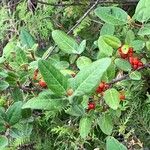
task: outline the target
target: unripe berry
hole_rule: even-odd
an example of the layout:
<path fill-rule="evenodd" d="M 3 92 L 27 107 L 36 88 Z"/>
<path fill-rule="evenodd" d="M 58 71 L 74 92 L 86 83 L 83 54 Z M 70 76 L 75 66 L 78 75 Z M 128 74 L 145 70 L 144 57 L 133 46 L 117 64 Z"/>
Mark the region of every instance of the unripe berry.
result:
<path fill-rule="evenodd" d="M 41 80 L 40 79 L 39 84 L 40 86 L 44 88 L 48 86 L 47 85 L 45 81 Z"/>
<path fill-rule="evenodd" d="M 68 89 L 67 92 L 67 96 L 71 96 L 73 93 L 73 89 Z"/>

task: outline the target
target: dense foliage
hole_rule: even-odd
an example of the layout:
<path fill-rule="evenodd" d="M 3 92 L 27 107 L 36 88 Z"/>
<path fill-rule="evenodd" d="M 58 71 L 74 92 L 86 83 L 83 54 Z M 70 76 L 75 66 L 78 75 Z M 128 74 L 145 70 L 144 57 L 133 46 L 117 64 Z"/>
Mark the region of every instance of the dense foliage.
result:
<path fill-rule="evenodd" d="M 27 2 L 22 0 L 15 4 L 5 3 L 1 4 L 0 11 L 0 38 L 1 44 L 0 48 L 1 52 L 0 65 L 0 150 L 32 149 L 41 150 L 100 150 L 128 150 L 150 148 L 150 97 L 149 93 L 150 57 L 150 17 L 149 12 L 150 4 L 150 0 L 140 0 L 135 8 L 134 6 L 125 9 L 123 5 L 119 5 L 115 3 L 109 3 L 101 5 L 99 0 L 92 3 L 88 0 L 76 1 L 72 0 L 68 1 L 50 0 L 44 3 L 31 0 Z"/>

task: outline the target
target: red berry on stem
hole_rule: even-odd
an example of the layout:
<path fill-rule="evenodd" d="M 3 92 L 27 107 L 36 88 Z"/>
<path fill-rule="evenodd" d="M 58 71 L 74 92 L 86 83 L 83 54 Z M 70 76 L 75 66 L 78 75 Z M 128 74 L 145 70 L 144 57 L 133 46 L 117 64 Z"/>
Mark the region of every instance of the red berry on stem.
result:
<path fill-rule="evenodd" d="M 93 102 L 89 102 L 88 105 L 88 110 L 92 110 L 95 109 L 95 103 Z"/>
<path fill-rule="evenodd" d="M 138 67 L 142 67 L 143 65 L 144 64 L 140 61 L 139 63 L 138 61 Z"/>
<path fill-rule="evenodd" d="M 138 65 L 133 65 L 133 69 L 135 70 L 138 69 Z"/>
<path fill-rule="evenodd" d="M 125 100 L 125 95 L 121 94 L 120 93 L 120 97 L 119 97 L 121 101 Z"/>
<path fill-rule="evenodd" d="M 47 85 L 45 81 L 41 80 L 40 79 L 39 84 L 41 87 L 46 87 Z"/>

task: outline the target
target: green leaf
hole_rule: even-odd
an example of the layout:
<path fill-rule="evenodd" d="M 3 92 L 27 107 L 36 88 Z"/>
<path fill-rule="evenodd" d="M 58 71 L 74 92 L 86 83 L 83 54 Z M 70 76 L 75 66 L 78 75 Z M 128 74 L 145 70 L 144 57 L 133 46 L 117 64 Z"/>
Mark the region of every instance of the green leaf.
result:
<path fill-rule="evenodd" d="M 109 35 L 104 35 L 103 38 L 105 42 L 109 45 L 114 48 L 119 48 L 121 45 L 121 41 L 117 38 L 115 36 Z"/>
<path fill-rule="evenodd" d="M 134 16 L 132 17 L 138 21 L 144 23 L 142 22 L 147 22 L 150 18 L 149 11 L 150 5 L 150 1 L 148 0 L 140 0 L 137 5 Z"/>
<path fill-rule="evenodd" d="M 77 117 L 81 116 L 85 113 L 85 109 L 82 107 L 80 106 L 82 105 L 75 105 L 71 107 L 65 111 L 66 113 L 72 116 L 76 116 Z"/>
<path fill-rule="evenodd" d="M 91 92 L 95 89 L 100 82 L 101 80 L 101 78 L 103 74 L 107 69 L 109 66 L 111 62 L 111 59 L 109 58 L 105 58 L 98 60 L 94 62 L 80 71 L 72 81 L 72 85 L 75 92 L 74 93 L 74 94 L 81 95 L 87 94 Z"/>
<path fill-rule="evenodd" d="M 107 44 L 104 40 L 102 36 L 100 36 L 98 40 L 98 47 L 100 51 L 99 50 L 98 58 L 100 58 L 112 56 L 113 50 L 113 48 Z"/>
<path fill-rule="evenodd" d="M 9 86 L 9 84 L 5 81 L 1 80 L 0 83 L 0 91 L 6 90 Z"/>
<path fill-rule="evenodd" d="M 50 62 L 44 60 L 40 60 L 38 63 L 39 69 L 41 73 L 43 78 L 44 78 L 44 80 L 47 84 L 49 89 L 55 93 L 61 95 L 61 94 L 65 94 L 66 93 L 67 85 L 67 78 L 65 76 L 64 77 L 62 73 L 53 66 L 52 66 Z"/>
<path fill-rule="evenodd" d="M 117 7 L 97 7 L 99 8 L 95 9 L 95 13 L 100 19 L 109 24 L 116 25 L 122 25 L 127 24 L 128 19 L 127 21 L 128 14 L 123 10 Z"/>
<path fill-rule="evenodd" d="M 0 69 L 0 78 L 5 78 L 9 75 L 7 75 L 7 71 L 2 69 Z"/>
<path fill-rule="evenodd" d="M 52 33 L 52 37 L 55 42 L 62 51 L 66 53 L 71 54 L 73 53 L 77 54 L 80 53 L 76 50 L 78 50 L 78 45 L 76 41 L 65 33 L 65 32 L 58 30 L 54 30 Z"/>
<path fill-rule="evenodd" d="M 8 140 L 7 137 L 6 137 L 2 135 L 0 135 L 0 147 L 1 149 L 5 148 L 8 144 Z"/>
<path fill-rule="evenodd" d="M 116 68 L 114 64 L 111 64 L 108 68 L 106 72 L 103 74 L 102 81 L 109 82 L 113 79 L 115 78 L 116 73 L 114 72 L 116 72 L 115 68 Z"/>
<path fill-rule="evenodd" d="M 141 28 L 140 29 L 138 33 L 138 35 L 144 36 L 145 35 L 150 35 L 150 24 L 146 24 Z"/>
<path fill-rule="evenodd" d="M 16 50 L 16 60 L 17 64 L 21 65 L 29 63 L 28 62 L 28 60 L 25 52 L 19 48 L 17 49 Z"/>
<path fill-rule="evenodd" d="M 18 101 L 23 101 L 23 94 L 21 90 L 19 89 L 21 88 L 15 87 L 16 88 L 12 89 L 11 95 L 13 99 L 13 101 L 17 102 Z"/>
<path fill-rule="evenodd" d="M 108 135 L 111 135 L 113 128 L 113 124 L 111 116 L 108 114 L 105 113 L 101 115 L 102 116 L 98 118 L 98 126 L 99 124 L 101 131 L 102 129 L 102 132 Z"/>
<path fill-rule="evenodd" d="M 129 74 L 130 79 L 135 80 L 141 80 L 141 73 L 137 71 L 134 71 Z"/>
<path fill-rule="evenodd" d="M 116 89 L 112 88 L 110 89 L 108 89 L 104 94 L 104 99 L 107 105 L 111 108 L 115 110 L 119 107 L 119 103 L 120 101 L 119 97 L 119 93 Z"/>
<path fill-rule="evenodd" d="M 83 40 L 80 44 L 78 48 L 78 54 L 80 54 L 85 50 L 86 46 L 86 40 Z"/>
<path fill-rule="evenodd" d="M 13 41 L 8 42 L 7 44 L 3 49 L 3 57 L 8 58 L 9 58 L 12 52 L 14 52 L 16 45 L 17 44 Z"/>
<path fill-rule="evenodd" d="M 141 40 L 135 40 L 131 42 L 131 46 L 133 47 L 135 51 L 140 52 L 142 52 L 142 50 L 145 46 L 145 42 Z"/>
<path fill-rule="evenodd" d="M 76 62 L 77 63 L 77 67 L 81 70 L 82 69 L 86 66 L 87 66 L 92 63 L 91 59 L 87 57 L 83 56 L 82 56 L 78 58 Z"/>
<path fill-rule="evenodd" d="M 26 48 L 30 49 L 35 45 L 33 44 L 37 44 L 36 43 L 33 37 L 27 30 L 23 29 L 21 29 L 20 37 L 22 45 L 25 47 L 28 47 Z"/>
<path fill-rule="evenodd" d="M 120 69 L 124 71 L 131 71 L 132 67 L 131 69 L 131 64 L 126 60 L 120 58 L 116 58 L 118 59 L 115 59 L 115 65 Z"/>
<path fill-rule="evenodd" d="M 132 30 L 128 30 L 130 31 L 127 31 L 125 39 L 125 44 L 126 44 L 130 45 L 133 40 L 135 39 L 135 35 L 133 31 Z"/>
<path fill-rule="evenodd" d="M 10 106 L 6 112 L 7 117 L 8 121 L 8 122 L 10 125 L 14 125 L 14 124 L 18 123 L 18 122 L 21 118 L 22 117 L 21 114 L 21 108 L 23 104 L 21 101 L 17 101 L 19 102 L 15 102 L 14 104 Z"/>
<path fill-rule="evenodd" d="M 107 136 L 106 145 L 106 150 L 127 150 L 127 148 L 121 143 L 113 137 L 109 136 L 108 138 Z"/>
<path fill-rule="evenodd" d="M 80 122 L 79 127 L 80 136 L 84 139 L 87 137 L 90 132 L 91 127 L 92 123 L 92 119 L 91 118 L 87 116 L 88 117 L 85 117 L 81 118 Z"/>
<path fill-rule="evenodd" d="M 28 101 L 26 101 L 28 102 L 24 104 L 22 108 L 24 109 L 27 108 L 35 109 L 48 110 L 52 111 L 55 110 L 60 110 L 64 107 L 66 106 L 67 102 L 67 101 L 60 98 L 52 98 L 47 95 L 47 96 L 33 98 Z"/>
<path fill-rule="evenodd" d="M 114 25 L 106 23 L 102 26 L 102 27 L 100 31 L 100 34 L 101 36 L 106 35 L 113 35 L 115 31 L 115 29 Z"/>

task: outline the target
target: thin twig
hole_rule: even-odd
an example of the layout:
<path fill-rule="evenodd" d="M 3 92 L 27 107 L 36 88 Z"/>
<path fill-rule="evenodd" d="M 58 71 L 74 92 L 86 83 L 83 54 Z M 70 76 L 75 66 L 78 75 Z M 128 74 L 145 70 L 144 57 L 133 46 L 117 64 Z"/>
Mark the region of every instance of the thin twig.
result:
<path fill-rule="evenodd" d="M 103 1 L 101 0 L 97 3 L 100 4 L 104 5 L 111 4 L 119 4 L 128 6 L 132 5 L 136 5 L 138 1 L 134 0 L 136 1 L 122 1 L 124 2 L 118 1 Z M 70 3 L 65 3 L 61 4 L 60 2 L 60 4 L 50 3 L 39 1 L 37 1 L 38 3 L 46 5 L 54 6 L 58 7 L 73 6 L 77 6 L 86 5 L 88 4 L 80 3 L 72 3 L 68 4 Z M 91 5 L 96 3 L 94 2 L 90 2 Z"/>
<path fill-rule="evenodd" d="M 97 0 L 84 14 L 77 22 L 67 33 L 68 34 L 70 34 L 73 30 L 79 26 L 79 25 L 86 17 L 96 6 L 99 2 L 101 0 Z M 48 59 L 51 54 L 57 46 L 56 43 L 53 48 L 47 55 L 45 58 L 45 60 Z"/>
<path fill-rule="evenodd" d="M 129 78 L 129 74 L 127 74 L 119 78 L 113 79 L 111 82 L 107 83 L 111 85 L 118 82 L 119 82 L 128 78 Z M 147 63 L 143 66 L 136 70 L 137 71 L 138 71 L 142 70 L 146 68 L 150 68 L 150 62 Z"/>
<path fill-rule="evenodd" d="M 65 3 L 63 4 L 59 3 L 61 4 L 50 3 L 39 1 L 37 1 L 38 3 L 46 5 L 55 6 L 62 7 L 69 6 L 73 6 L 84 5 L 86 4 L 78 3 L 69 3 L 71 4 L 67 3 L 69 4 Z"/>
<path fill-rule="evenodd" d="M 77 23 L 66 33 L 69 34 L 76 28 L 78 27 L 76 26 L 80 26 L 79 25 L 87 16 L 98 4 L 100 0 L 97 0 L 84 14 L 77 22 Z"/>

